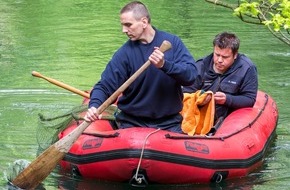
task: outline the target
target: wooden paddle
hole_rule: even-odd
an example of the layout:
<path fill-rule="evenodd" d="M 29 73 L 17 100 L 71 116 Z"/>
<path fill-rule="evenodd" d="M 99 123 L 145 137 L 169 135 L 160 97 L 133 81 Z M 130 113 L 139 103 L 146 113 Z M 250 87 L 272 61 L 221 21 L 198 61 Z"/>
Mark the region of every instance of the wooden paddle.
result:
<path fill-rule="evenodd" d="M 70 149 L 73 144 L 87 127 L 90 125 L 90 122 L 85 121 L 81 124 L 70 133 L 52 145 L 47 149 L 40 155 L 12 181 L 13 185 L 23 189 L 35 189 L 50 173 L 57 165 L 60 161 Z M 97 109 L 98 113 L 101 114 L 108 106 L 112 104 L 125 89 L 151 64 L 149 60 L 143 65 L 122 85 Z M 171 48 L 171 43 L 167 41 L 164 41 L 159 49 L 163 52 Z"/>
<path fill-rule="evenodd" d="M 89 99 L 90 98 L 90 94 L 80 90 L 68 85 L 54 79 L 44 76 L 38 72 L 34 71 L 32 71 L 32 75 L 36 77 L 38 77 L 46 80 L 51 83 L 63 88 L 77 94 Z"/>

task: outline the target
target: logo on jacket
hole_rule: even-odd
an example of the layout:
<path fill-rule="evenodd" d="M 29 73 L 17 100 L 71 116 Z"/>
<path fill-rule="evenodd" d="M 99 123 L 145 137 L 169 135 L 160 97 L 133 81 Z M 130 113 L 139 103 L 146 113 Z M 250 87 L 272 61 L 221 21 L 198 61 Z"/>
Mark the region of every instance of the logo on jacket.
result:
<path fill-rule="evenodd" d="M 235 84 L 236 86 L 237 82 L 235 81 L 229 80 L 228 83 Z"/>

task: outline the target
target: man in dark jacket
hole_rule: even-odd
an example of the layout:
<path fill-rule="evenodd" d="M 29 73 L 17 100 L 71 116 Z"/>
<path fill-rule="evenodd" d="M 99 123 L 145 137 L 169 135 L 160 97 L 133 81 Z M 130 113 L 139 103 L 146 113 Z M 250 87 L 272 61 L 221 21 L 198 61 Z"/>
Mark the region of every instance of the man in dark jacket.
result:
<path fill-rule="evenodd" d="M 99 118 L 99 114 L 96 109 L 107 99 L 124 83 L 149 59 L 151 64 L 123 93 L 118 100 L 118 108 L 122 111 L 115 117 L 119 128 L 138 127 L 160 128 L 175 132 L 181 133 L 181 126 L 182 118 L 181 114 L 183 97 L 182 86 L 192 85 L 197 75 L 197 71 L 194 59 L 184 44 L 178 36 L 159 30 L 151 25 L 151 20 L 149 12 L 144 4 L 138 1 L 133 1 L 124 6 L 120 12 L 120 20 L 123 33 L 127 35 L 129 40 L 122 45 L 115 53 L 103 72 L 100 79 L 95 85 L 91 93 L 88 112 L 85 117 L 86 120 L 93 122 Z M 164 40 L 169 41 L 173 47 L 163 54 L 158 48 Z"/>
<path fill-rule="evenodd" d="M 224 32 L 216 36 L 213 41 L 213 53 L 197 61 L 196 64 L 198 68 L 198 76 L 194 84 L 188 87 L 183 87 L 183 92 L 191 93 L 198 90 L 211 91 L 214 93 L 214 99 L 216 104 L 215 117 L 215 121 L 219 118 L 223 118 L 233 111 L 240 108 L 253 106 L 255 102 L 258 88 L 258 80 L 256 67 L 248 57 L 242 54 L 238 53 L 240 41 L 236 35 L 232 33 Z"/>

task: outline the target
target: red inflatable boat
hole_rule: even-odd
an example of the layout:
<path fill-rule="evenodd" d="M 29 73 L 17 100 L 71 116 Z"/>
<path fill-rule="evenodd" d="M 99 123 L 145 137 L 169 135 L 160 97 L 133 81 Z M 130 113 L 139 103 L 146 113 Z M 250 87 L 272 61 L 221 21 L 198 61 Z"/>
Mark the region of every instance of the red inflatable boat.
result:
<path fill-rule="evenodd" d="M 100 120 L 93 123 L 89 126 L 72 147 L 60 164 L 61 168 L 65 170 L 84 177 L 102 180 L 123 182 L 127 181 L 134 186 L 141 186 L 150 183 L 177 184 L 202 183 L 219 182 L 226 179 L 241 177 L 246 175 L 259 167 L 262 163 L 267 149 L 276 135 L 275 131 L 278 120 L 278 112 L 276 104 L 272 98 L 266 93 L 259 91 L 256 102 L 253 108 L 246 108 L 240 109 L 230 114 L 221 124 L 213 136 L 189 136 L 156 129 L 135 127 L 126 129 L 113 130 L 109 122 L 105 120 Z M 68 128 L 59 135 L 61 138 L 69 133 L 76 127 L 76 123 L 72 123 Z"/>

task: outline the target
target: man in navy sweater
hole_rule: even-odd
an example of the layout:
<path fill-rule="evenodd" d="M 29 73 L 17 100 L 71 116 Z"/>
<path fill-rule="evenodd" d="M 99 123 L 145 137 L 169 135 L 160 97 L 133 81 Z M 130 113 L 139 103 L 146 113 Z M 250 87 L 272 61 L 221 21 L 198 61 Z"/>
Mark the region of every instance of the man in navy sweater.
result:
<path fill-rule="evenodd" d="M 120 12 L 120 20 L 122 27 L 122 32 L 128 36 L 129 40 L 120 47 L 115 53 L 103 72 L 100 81 L 96 83 L 90 94 L 89 108 L 85 117 L 87 121 L 96 121 L 99 117 L 96 109 L 112 94 L 149 59 L 151 64 L 123 93 L 118 100 L 118 108 L 122 111 L 115 117 L 119 128 L 138 127 L 147 127 L 164 129 L 175 132 L 181 133 L 181 127 L 182 117 L 180 114 L 183 99 L 182 86 L 192 85 L 197 75 L 197 71 L 194 59 L 179 37 L 159 30 L 151 25 L 151 19 L 148 11 L 145 5 L 137 0 L 124 6 Z M 158 49 L 164 40 L 169 41 L 173 45 L 171 49 L 163 53 Z"/>
<path fill-rule="evenodd" d="M 251 60 L 243 54 L 238 53 L 240 41 L 234 33 L 223 32 L 215 36 L 213 43 L 213 53 L 197 61 L 196 64 L 198 68 L 198 76 L 194 84 L 188 87 L 183 87 L 183 91 L 189 93 L 196 92 L 197 90 L 212 91 L 214 94 L 214 98 L 216 105 L 215 116 L 215 120 L 226 117 L 231 112 L 239 108 L 248 107 L 252 107 L 256 100 L 258 85 L 257 69 Z M 205 100 L 209 101 L 210 99 Z"/>

